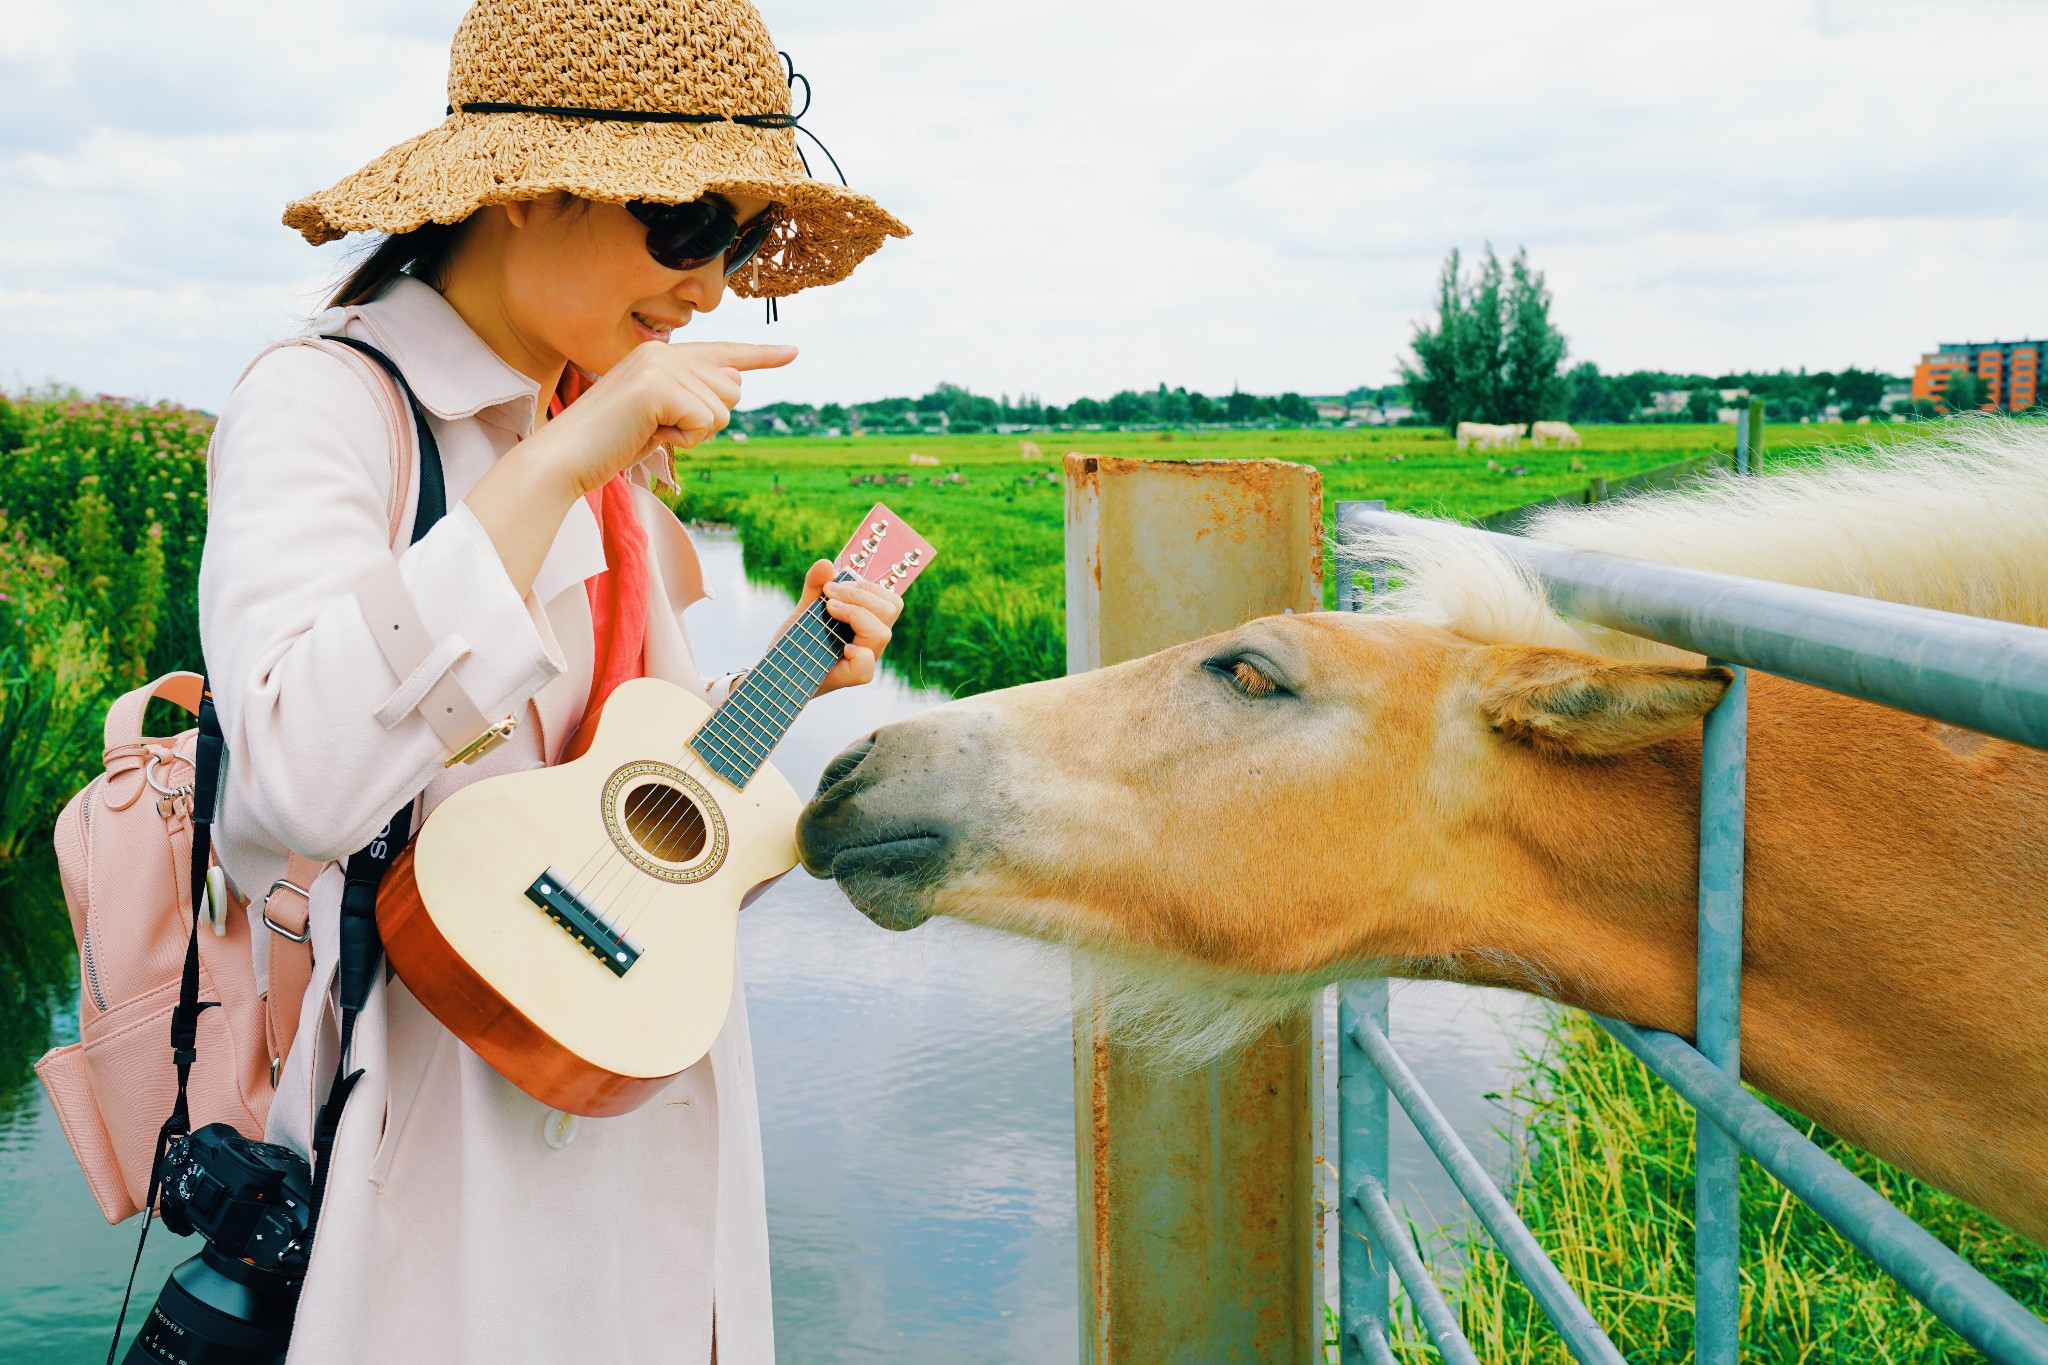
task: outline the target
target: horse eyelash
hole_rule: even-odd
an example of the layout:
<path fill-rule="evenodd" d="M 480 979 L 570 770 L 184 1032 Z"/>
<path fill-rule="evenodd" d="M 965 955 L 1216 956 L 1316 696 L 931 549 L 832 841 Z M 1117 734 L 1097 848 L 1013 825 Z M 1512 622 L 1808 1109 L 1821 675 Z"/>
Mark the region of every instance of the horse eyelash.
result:
<path fill-rule="evenodd" d="M 1227 678 L 1235 690 L 1246 697 L 1259 699 L 1287 692 L 1275 680 L 1248 660 L 1241 658 L 1218 658 L 1210 661 L 1204 666 Z"/>
<path fill-rule="evenodd" d="M 1248 662 L 1239 659 L 1232 668 L 1233 675 L 1240 689 L 1248 696 L 1257 697 L 1268 696 L 1278 690 L 1273 680 Z"/>

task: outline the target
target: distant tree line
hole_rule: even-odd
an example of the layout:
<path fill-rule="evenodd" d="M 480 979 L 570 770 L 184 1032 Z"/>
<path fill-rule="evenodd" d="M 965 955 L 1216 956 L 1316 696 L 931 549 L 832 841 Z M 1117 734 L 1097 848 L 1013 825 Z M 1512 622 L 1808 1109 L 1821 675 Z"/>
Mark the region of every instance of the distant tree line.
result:
<path fill-rule="evenodd" d="M 1883 417 L 1883 395 L 1907 384 L 1905 379 L 1867 370 L 1743 372 L 1714 375 L 1652 371 L 1607 375 L 1591 362 L 1582 362 L 1562 374 L 1559 397 L 1546 416 L 1556 413 L 1575 423 L 1632 422 L 1713 422 L 1719 410 L 1732 405 L 1721 397 L 1722 391 L 1742 389 L 1765 400 L 1772 421 L 1820 419 L 1832 408 L 1842 420 L 1853 422 L 1863 416 Z M 1675 411 L 1655 411 L 1655 395 L 1685 393 L 1684 406 Z"/>
<path fill-rule="evenodd" d="M 771 427 L 778 418 L 792 430 L 862 429 L 887 433 L 944 430 L 956 433 L 975 433 L 1003 427 L 1109 426 L 1304 425 L 1319 421 L 1316 401 L 1293 392 L 1269 396 L 1235 390 L 1218 396 L 1161 384 L 1151 391 L 1123 390 L 1103 399 L 1081 397 L 1066 405 L 1046 404 L 1034 395 L 988 397 L 951 383 L 942 383 L 921 398 L 894 397 L 848 405 L 776 403 L 744 410 L 738 417 L 749 428 Z M 1395 402 L 1400 398 L 1399 386 L 1354 388 L 1341 398 L 1346 404 Z"/>

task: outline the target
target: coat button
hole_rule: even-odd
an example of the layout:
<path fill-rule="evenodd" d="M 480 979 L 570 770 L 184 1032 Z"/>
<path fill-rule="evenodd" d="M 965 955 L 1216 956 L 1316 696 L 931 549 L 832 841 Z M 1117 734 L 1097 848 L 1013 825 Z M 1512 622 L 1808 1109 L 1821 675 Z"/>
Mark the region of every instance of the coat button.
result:
<path fill-rule="evenodd" d="M 336 332 L 348 321 L 349 315 L 347 308 L 333 307 L 322 311 L 309 320 L 307 331 L 316 334 L 328 334 Z"/>
<path fill-rule="evenodd" d="M 541 1126 L 543 1140 L 551 1149 L 560 1150 L 565 1148 L 574 1140 L 580 1124 L 579 1116 L 559 1109 L 550 1109 L 543 1117 Z"/>

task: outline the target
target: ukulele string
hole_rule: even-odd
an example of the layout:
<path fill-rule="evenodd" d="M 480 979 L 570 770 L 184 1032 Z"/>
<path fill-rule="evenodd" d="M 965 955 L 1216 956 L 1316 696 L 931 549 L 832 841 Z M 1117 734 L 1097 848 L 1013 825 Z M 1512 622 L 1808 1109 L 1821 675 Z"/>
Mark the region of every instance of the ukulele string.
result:
<path fill-rule="evenodd" d="M 792 623 L 754 672 L 764 693 L 759 699 L 736 687 L 728 696 L 737 717 L 748 717 L 765 733 L 788 728 L 811 694 L 792 691 L 781 685 L 792 680 L 775 661 L 780 645 L 792 637 L 820 650 L 825 672 L 835 665 L 851 638 L 851 631 L 829 615 L 821 596 Z M 632 872 L 638 869 L 614 838 L 607 838 L 594 847 L 573 876 L 564 879 L 575 894 L 620 932 L 628 934 L 649 902 L 655 899 L 665 879 L 650 877 L 635 896 Z M 694 800 L 677 786 L 665 786 L 643 826 L 655 837 L 673 836 L 695 821 L 702 836 L 708 835 L 708 823 Z M 744 726 L 725 727 L 705 738 L 721 747 L 726 762 L 757 771 L 769 758 L 774 742 L 764 743 Z M 628 879 L 616 914 L 602 903 L 617 893 L 621 877 Z M 856 573 L 842 566 L 835 581 L 861 581 Z M 676 766 L 687 765 L 693 748 L 687 745 Z M 763 703 L 775 714 L 772 720 L 761 710 Z"/>
<path fill-rule="evenodd" d="M 605 913 L 628 934 L 667 881 L 650 875 L 642 886 L 631 875 L 637 868 L 629 859 L 617 855 L 616 862 L 600 870 L 601 881 L 586 898 L 592 900 L 619 895 L 618 911 Z M 762 696 L 737 685 L 727 696 L 735 715 L 748 719 L 765 734 L 792 724 L 803 704 L 765 678 L 761 679 Z M 645 827 L 654 838 L 672 836 L 696 822 L 702 838 L 709 838 L 709 823 L 692 798 L 680 788 L 663 784 L 666 789 L 650 812 Z M 830 630 L 833 620 L 824 610 L 822 597 L 798 617 L 782 639 L 794 636 L 824 652 L 826 672 L 843 654 L 845 643 Z M 757 769 L 767 762 L 774 745 L 741 726 L 736 729 L 722 727 L 716 736 L 727 760 Z M 790 707 L 786 716 L 771 695 Z M 617 886 L 621 875 L 628 880 L 622 893 Z M 690 751 L 687 746 L 677 765 L 687 761 Z M 777 647 L 770 647 L 769 658 L 773 659 Z M 609 839 L 606 846 L 620 854 Z"/>
<path fill-rule="evenodd" d="M 751 674 L 758 688 L 736 687 L 728 696 L 736 716 L 751 718 L 764 734 L 789 727 L 815 690 L 815 681 L 805 690 L 801 673 L 792 677 L 774 662 L 778 649 L 772 647 L 762 667 Z M 821 600 L 800 616 L 783 639 L 793 636 L 823 656 L 812 659 L 823 666 L 820 677 L 836 664 L 851 636 L 841 640 L 834 631 L 835 621 L 825 612 Z M 722 750 L 727 761 L 756 770 L 767 762 L 774 745 L 741 729 L 722 727 L 708 738 Z M 703 837 L 709 838 L 709 824 L 688 795 L 671 786 L 663 797 L 652 826 L 664 835 L 680 827 L 669 819 L 682 807 L 681 827 L 696 820 Z M 630 885 L 621 899 L 620 911 L 629 930 L 658 898 L 665 879 L 651 877 L 636 892 Z M 687 749 L 680 762 L 687 762 L 692 750 Z"/>

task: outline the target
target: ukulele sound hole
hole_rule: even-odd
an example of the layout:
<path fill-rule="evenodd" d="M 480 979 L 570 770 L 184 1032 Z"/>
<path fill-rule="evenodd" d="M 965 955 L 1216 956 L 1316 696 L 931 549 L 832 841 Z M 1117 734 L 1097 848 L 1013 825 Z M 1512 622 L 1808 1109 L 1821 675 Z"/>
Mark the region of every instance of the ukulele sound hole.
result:
<path fill-rule="evenodd" d="M 621 807 L 622 822 L 631 838 L 651 857 L 668 863 L 683 864 L 693 860 L 705 849 L 707 830 L 703 812 L 686 792 L 663 783 L 654 782 L 641 785 L 627 793 Z"/>

